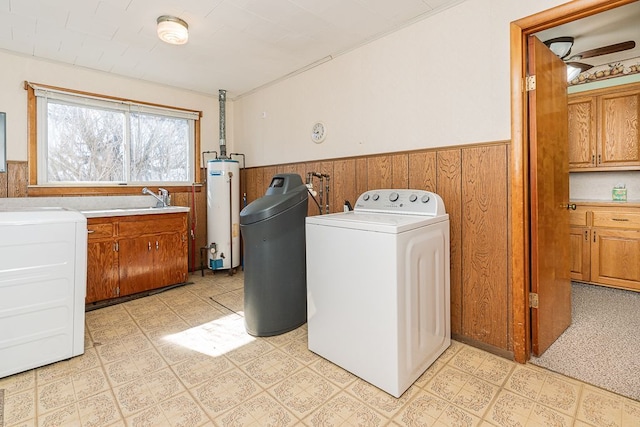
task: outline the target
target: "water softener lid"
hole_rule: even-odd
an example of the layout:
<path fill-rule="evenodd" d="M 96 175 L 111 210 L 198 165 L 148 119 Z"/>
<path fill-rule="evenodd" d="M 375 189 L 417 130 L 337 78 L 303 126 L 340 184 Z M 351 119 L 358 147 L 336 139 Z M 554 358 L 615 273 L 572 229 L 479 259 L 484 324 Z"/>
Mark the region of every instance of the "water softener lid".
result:
<path fill-rule="evenodd" d="M 262 221 L 283 212 L 299 203 L 307 200 L 307 187 L 303 185 L 285 194 L 266 195 L 256 200 L 245 207 L 240 213 L 240 225 L 246 225 Z"/>

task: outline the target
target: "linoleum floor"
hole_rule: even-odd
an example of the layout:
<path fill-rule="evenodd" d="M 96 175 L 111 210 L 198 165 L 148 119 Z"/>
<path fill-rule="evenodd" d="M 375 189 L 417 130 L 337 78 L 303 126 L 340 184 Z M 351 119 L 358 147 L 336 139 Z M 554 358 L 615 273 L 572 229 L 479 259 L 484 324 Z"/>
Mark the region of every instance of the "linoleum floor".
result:
<path fill-rule="evenodd" d="M 456 341 L 398 400 L 307 350 L 307 325 L 283 335 L 257 339 L 245 333 L 243 321 L 243 272 L 231 276 L 208 272 L 203 278 L 198 272 L 189 278 L 193 283 L 161 293 L 86 313 L 85 355 L 0 379 L 0 426 L 322 426 L 640 426 L 640 403 L 530 364 L 521 365 Z"/>

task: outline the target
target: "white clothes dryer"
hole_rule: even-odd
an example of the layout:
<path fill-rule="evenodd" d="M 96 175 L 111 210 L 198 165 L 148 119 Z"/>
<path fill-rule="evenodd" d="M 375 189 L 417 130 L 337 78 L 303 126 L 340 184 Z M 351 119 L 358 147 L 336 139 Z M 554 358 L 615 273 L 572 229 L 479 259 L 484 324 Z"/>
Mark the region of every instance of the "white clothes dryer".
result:
<path fill-rule="evenodd" d="M 421 190 L 393 189 L 366 191 L 358 198 L 353 211 L 306 218 L 306 252 L 308 320 L 308 343 L 309 349 L 395 397 L 401 396 L 450 345 L 450 267 L 449 218 L 441 198 L 437 194 Z"/>

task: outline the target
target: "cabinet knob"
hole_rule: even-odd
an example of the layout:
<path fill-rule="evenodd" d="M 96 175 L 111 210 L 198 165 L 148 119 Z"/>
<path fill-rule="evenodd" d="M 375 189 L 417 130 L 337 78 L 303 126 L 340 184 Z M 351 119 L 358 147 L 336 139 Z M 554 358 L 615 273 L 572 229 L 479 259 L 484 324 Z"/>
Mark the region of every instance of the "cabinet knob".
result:
<path fill-rule="evenodd" d="M 572 210 L 576 210 L 577 207 L 576 204 L 568 204 L 567 203 L 566 208 Z"/>

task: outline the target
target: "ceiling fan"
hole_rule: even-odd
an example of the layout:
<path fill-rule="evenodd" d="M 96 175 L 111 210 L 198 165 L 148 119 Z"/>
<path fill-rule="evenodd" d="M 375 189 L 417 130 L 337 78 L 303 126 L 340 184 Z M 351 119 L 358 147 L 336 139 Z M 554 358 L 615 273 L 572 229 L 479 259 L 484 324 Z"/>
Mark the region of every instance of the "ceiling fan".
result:
<path fill-rule="evenodd" d="M 579 61 L 581 60 L 619 52 L 635 48 L 636 44 L 635 41 L 627 41 L 597 48 L 571 55 L 571 51 L 574 41 L 574 37 L 558 37 L 543 42 L 549 49 L 564 61 L 570 67 L 577 70 L 576 75 L 593 67 L 593 65 L 587 64 Z"/>

